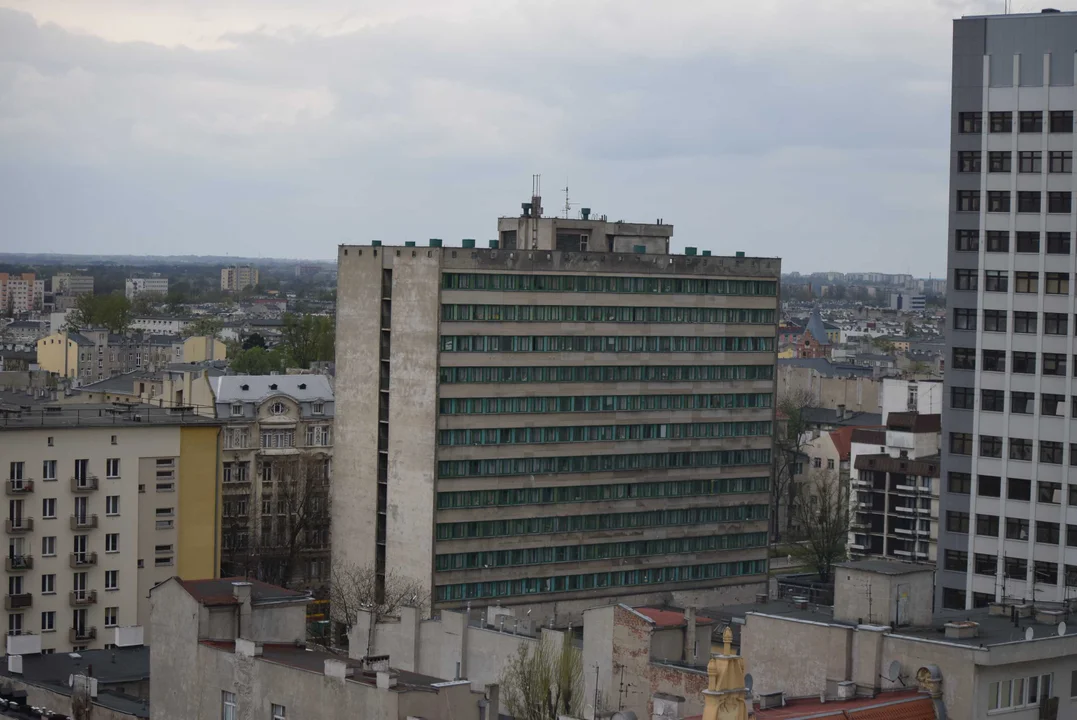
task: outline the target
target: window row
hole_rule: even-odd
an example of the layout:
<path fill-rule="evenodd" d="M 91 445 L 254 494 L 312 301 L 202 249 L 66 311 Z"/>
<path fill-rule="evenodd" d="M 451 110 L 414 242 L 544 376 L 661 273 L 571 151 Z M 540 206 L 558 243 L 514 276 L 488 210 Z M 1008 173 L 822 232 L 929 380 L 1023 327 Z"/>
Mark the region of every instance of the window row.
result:
<path fill-rule="evenodd" d="M 1055 464 L 1064 464 L 1064 444 L 1060 442 L 1041 440 L 1037 442 L 1029 439 L 1017 438 L 1008 438 L 1008 458 L 1012 460 L 1032 461 L 1035 455 L 1040 463 Z M 1002 458 L 1003 454 L 1004 437 L 980 434 L 979 439 L 979 457 Z M 951 433 L 949 447 L 952 454 L 972 455 L 973 435 L 968 433 Z M 1077 444 L 1070 444 L 1070 464 L 1077 467 Z M 1038 446 L 1038 455 L 1032 451 L 1034 441 Z"/>
<path fill-rule="evenodd" d="M 1021 374 L 1036 374 L 1038 369 L 1043 375 L 1056 376 L 1067 376 L 1067 355 L 1059 353 L 1042 353 L 1042 357 L 1039 353 L 1022 351 L 1010 351 L 1009 372 Z M 982 370 L 988 372 L 1007 372 L 1007 356 L 1004 350 L 982 350 L 981 355 Z M 957 370 L 976 370 L 976 357 L 974 348 L 953 348 L 951 368 Z"/>
<path fill-rule="evenodd" d="M 1033 483 L 1035 482 L 1035 497 L 1037 503 L 1052 504 L 1062 504 L 1063 494 L 1063 485 L 1057 482 L 1045 481 L 1035 481 L 1018 478 L 1006 478 L 1003 484 L 1003 477 L 977 474 L 977 496 L 999 498 L 1004 495 L 1009 500 L 1031 502 L 1033 495 Z M 971 474 L 953 471 L 948 474 L 947 492 L 958 494 L 971 494 L 972 490 Z M 1068 505 L 1077 506 L 1077 485 L 1069 485 L 1066 490 Z M 1068 526 L 1071 530 L 1072 545 L 1077 546 L 1077 526 Z"/>
<path fill-rule="evenodd" d="M 725 308 L 590 306 L 459 304 L 443 304 L 441 308 L 441 321 L 555 322 L 611 322 L 634 323 L 716 323 L 739 324 L 774 324 L 776 311 L 772 309 L 747 309 Z"/>
<path fill-rule="evenodd" d="M 1018 173 L 1041 173 L 1043 169 L 1042 151 L 1020 151 L 1016 153 Z M 1072 173 L 1073 151 L 1049 151 L 1048 156 L 1048 168 L 1050 173 Z M 987 169 L 991 173 L 1011 173 L 1013 168 L 1011 151 L 989 151 Z M 980 173 L 983 168 L 981 151 L 959 151 L 958 156 L 958 173 Z"/>
<path fill-rule="evenodd" d="M 682 294 L 762 296 L 775 296 L 777 292 L 777 282 L 772 280 L 745 280 L 694 278 L 630 277 L 618 275 L 568 275 L 465 273 L 443 273 L 442 288 L 448 290 L 483 290 L 506 291 Z"/>
<path fill-rule="evenodd" d="M 744 561 L 675 567 L 569 575 L 544 578 L 527 578 L 514 580 L 479 582 L 435 586 L 435 600 L 444 601 L 525 595 L 555 592 L 569 592 L 600 588 L 659 584 L 762 574 L 766 572 L 766 560 Z"/>
<path fill-rule="evenodd" d="M 568 366 L 530 367 L 441 367 L 439 371 L 439 382 L 449 384 L 480 383 L 543 383 L 576 382 L 679 382 L 712 381 L 774 380 L 774 365 L 760 365 L 646 366 Z"/>
<path fill-rule="evenodd" d="M 18 482 L 35 479 L 27 471 L 27 467 L 25 461 L 12 461 L 8 463 L 9 471 L 7 479 L 16 483 L 15 488 Z M 80 482 L 89 482 L 97 479 L 96 475 L 90 471 L 88 459 L 74 459 L 72 478 Z M 58 479 L 58 464 L 56 460 L 43 460 L 41 468 L 41 481 L 54 481 Z M 120 478 L 120 458 L 108 458 L 105 462 L 106 479 L 115 479 Z"/>
<path fill-rule="evenodd" d="M 742 422 L 689 423 L 652 423 L 613 425 L 459 429 L 439 431 L 439 446 L 530 444 L 617 441 L 633 441 L 657 439 L 688 439 L 768 436 L 772 434 L 772 425 L 770 421 Z"/>
<path fill-rule="evenodd" d="M 1060 394 L 1040 393 L 1039 415 L 1054 417 L 1065 417 L 1067 405 L 1066 396 Z M 1032 392 L 1018 391 L 1010 391 L 1010 412 L 1016 414 L 1034 415 L 1037 411 L 1036 394 Z M 980 410 L 987 412 L 1006 412 L 1005 391 L 993 389 L 980 389 Z M 974 410 L 974 388 L 956 386 L 951 388 L 951 407 L 956 409 Z M 1077 418 L 1077 395 L 1070 400 L 1070 415 Z"/>
<path fill-rule="evenodd" d="M 477 460 L 439 461 L 438 466 L 438 478 L 446 478 L 599 472 L 645 469 L 670 469 L 700 467 L 728 467 L 770 464 L 771 460 L 771 450 L 763 449 L 686 452 L 518 458 L 500 458 Z"/>
<path fill-rule="evenodd" d="M 1005 310 L 982 310 L 983 331 L 1006 333 L 1010 326 L 1009 320 L 1012 316 L 1013 333 L 1036 334 L 1040 332 L 1040 313 L 1027 311 L 1015 311 L 1011 313 Z M 1068 313 L 1042 313 L 1042 330 L 1044 335 L 1068 335 L 1070 326 Z M 973 331 L 977 329 L 977 310 L 970 308 L 954 308 L 952 327 L 956 330 Z"/>
<path fill-rule="evenodd" d="M 714 523 L 759 521 L 768 519 L 769 506 L 764 504 L 692 508 L 568 516 L 533 517 L 505 520 L 469 521 L 450 523 L 437 523 L 436 528 L 436 540 L 448 540 L 516 536 L 535 534 L 553 534 L 573 532 L 691 525 Z"/>
<path fill-rule="evenodd" d="M 1044 129 L 1045 112 L 1041 110 L 1017 111 L 1018 129 L 1020 133 L 1041 133 Z M 1073 133 L 1074 115 L 1071 110 L 1056 110 L 1047 112 L 1047 127 L 1050 133 Z M 1014 111 L 990 111 L 988 115 L 988 127 L 990 133 L 1012 133 L 1014 124 Z M 983 132 L 984 112 L 960 112 L 958 118 L 958 131 L 962 134 L 979 134 Z"/>
<path fill-rule="evenodd" d="M 461 398 L 440 398 L 438 411 L 443 415 L 561 413 L 664 410 L 724 409 L 745 408 L 771 408 L 773 403 L 773 393 L 729 393 L 721 394 L 625 395 L 563 396 Z"/>
<path fill-rule="evenodd" d="M 1040 273 L 1035 271 L 1018 271 L 1013 273 L 1013 289 L 1015 293 L 1036 294 L 1040 292 Z M 1043 290 L 1044 294 L 1065 295 L 1069 294 L 1070 274 L 1059 272 L 1045 272 L 1044 277 Z M 984 270 L 983 275 L 985 292 L 1008 292 L 1010 288 L 1010 272 L 1002 270 Z M 979 271 L 972 269 L 955 269 L 954 290 L 978 291 Z"/>
<path fill-rule="evenodd" d="M 667 498 L 767 492 L 770 486 L 769 477 L 759 477 L 627 483 L 575 486 L 513 488 L 509 489 L 442 492 L 437 493 L 437 508 L 442 510 L 534 504 L 548 504 L 619 500 L 643 498 Z"/>
<path fill-rule="evenodd" d="M 440 554 L 435 557 L 435 571 L 446 571 L 520 566 L 564 562 L 573 562 L 696 552 L 703 552 L 762 547 L 767 545 L 767 532 L 753 532 L 666 539 L 628 541 L 580 545 L 554 546 L 496 551 Z"/>
<path fill-rule="evenodd" d="M 1021 213 L 1038 213 L 1042 211 L 1043 195 L 1040 191 L 1025 191 L 993 190 L 984 193 L 979 190 L 957 190 L 956 210 L 960 212 L 980 212 L 982 198 L 986 201 L 985 210 L 990 213 L 1008 213 L 1014 209 L 1014 194 L 1016 194 L 1016 212 Z M 1072 212 L 1072 193 L 1068 191 L 1050 191 L 1046 193 L 1047 204 L 1046 208 L 1048 213 L 1066 214 Z"/>
<path fill-rule="evenodd" d="M 476 336 L 460 336 L 446 335 L 441 337 L 441 351 L 446 352 L 583 352 L 606 353 L 653 352 L 770 352 L 774 350 L 775 337 L 687 336 L 506 336 L 498 335 Z"/>
<path fill-rule="evenodd" d="M 1041 233 L 1037 231 L 986 231 L 985 236 L 985 251 L 993 253 L 1009 253 L 1011 245 L 1017 253 L 1039 253 L 1041 249 Z M 960 252 L 978 252 L 980 245 L 980 231 L 975 229 L 960 229 L 955 231 L 955 249 Z M 1046 232 L 1046 254 L 1070 254 L 1072 245 L 1070 232 Z"/>

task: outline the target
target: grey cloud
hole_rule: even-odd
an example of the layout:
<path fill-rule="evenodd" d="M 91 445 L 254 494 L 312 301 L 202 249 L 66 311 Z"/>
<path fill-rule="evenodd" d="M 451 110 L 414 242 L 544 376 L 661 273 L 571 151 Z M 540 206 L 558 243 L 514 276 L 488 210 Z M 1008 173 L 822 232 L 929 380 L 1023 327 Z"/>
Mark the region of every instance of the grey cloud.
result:
<path fill-rule="evenodd" d="M 357 27 L 344 4 L 326 3 L 314 29 L 300 25 L 221 34 L 222 46 L 207 50 L 108 41 L 0 8 L 0 213 L 8 219 L 4 245 L 70 251 L 220 252 L 331 257 L 337 242 L 489 236 L 495 215 L 514 212 L 528 191 L 531 172 L 544 172 L 548 213 L 564 202 L 555 190 L 568 182 L 578 200 L 612 216 L 673 221 L 678 243 L 781 256 L 791 269 L 907 269 L 923 274 L 944 268 L 948 100 L 949 24 L 938 20 L 983 4 L 932 4 L 930 29 L 920 30 L 888 1 L 872 12 L 901 23 L 889 33 L 844 1 L 802 30 L 745 10 L 722 17 L 701 4 L 663 5 L 659 16 L 654 2 L 586 3 L 551 3 L 545 7 L 474 3 L 448 19 L 424 14 L 415 0 L 394 16 Z M 746 38 L 762 21 L 774 21 L 773 33 Z M 836 40 L 828 46 L 815 30 L 829 23 Z"/>

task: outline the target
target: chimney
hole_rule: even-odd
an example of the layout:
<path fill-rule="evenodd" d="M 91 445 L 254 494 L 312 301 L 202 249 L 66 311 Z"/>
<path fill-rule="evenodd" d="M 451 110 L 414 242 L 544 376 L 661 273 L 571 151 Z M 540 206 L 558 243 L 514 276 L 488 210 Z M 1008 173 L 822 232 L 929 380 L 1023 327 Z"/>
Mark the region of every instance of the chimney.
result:
<path fill-rule="evenodd" d="M 239 603 L 239 608 L 238 625 L 236 629 L 237 638 L 249 639 L 251 627 L 251 597 L 252 587 L 251 583 L 243 581 L 232 582 L 233 588 L 233 595 Z"/>
<path fill-rule="evenodd" d="M 837 420 L 842 421 L 846 419 L 846 404 L 837 404 Z"/>
<path fill-rule="evenodd" d="M 696 612 L 694 608 L 689 607 L 684 610 L 685 624 L 684 647 L 684 663 L 695 665 L 696 659 Z"/>

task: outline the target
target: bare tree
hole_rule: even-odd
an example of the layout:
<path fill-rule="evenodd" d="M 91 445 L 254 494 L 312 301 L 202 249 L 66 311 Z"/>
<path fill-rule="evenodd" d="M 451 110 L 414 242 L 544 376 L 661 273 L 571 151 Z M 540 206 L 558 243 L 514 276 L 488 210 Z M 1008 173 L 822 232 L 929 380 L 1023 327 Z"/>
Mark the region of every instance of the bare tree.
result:
<path fill-rule="evenodd" d="M 810 391 L 802 388 L 783 392 L 778 399 L 773 459 L 772 501 L 773 513 L 771 524 L 772 539 L 777 542 L 781 540 L 782 529 L 780 519 L 783 499 L 791 509 L 794 493 L 794 481 L 801 458 L 809 423 L 805 411 L 815 405 L 814 397 Z M 787 508 L 786 515 L 786 530 L 792 525 L 792 512 Z"/>
<path fill-rule="evenodd" d="M 333 566 L 329 586 L 329 597 L 331 612 L 335 621 L 345 626 L 346 632 L 355 625 L 360 612 L 369 612 L 371 616 L 371 628 L 383 617 L 395 615 L 402 606 L 421 608 L 430 606 L 429 590 L 422 581 L 391 569 L 387 570 L 382 584 L 373 565 L 361 566 L 345 563 L 337 563 Z"/>
<path fill-rule="evenodd" d="M 792 508 L 796 521 L 800 542 L 792 547 L 792 554 L 813 568 L 824 582 L 829 582 L 833 564 L 845 559 L 851 516 L 849 483 L 843 480 L 833 471 L 817 470 L 810 475 L 808 481 L 802 484 L 802 490 Z"/>
<path fill-rule="evenodd" d="M 318 591 L 324 580 L 308 572 L 308 560 L 329 561 L 329 454 L 306 450 L 299 454 L 273 460 L 274 480 L 271 484 L 249 479 L 247 491 L 241 494 L 226 494 L 223 529 L 225 540 L 222 574 L 249 577 L 283 587 L 305 586 Z"/>
<path fill-rule="evenodd" d="M 559 642 L 545 633 L 537 643 L 521 642 L 516 655 L 509 660 L 501 675 L 502 698 L 510 714 L 518 720 L 557 720 L 559 716 L 583 717 L 583 665 L 581 651 L 572 645 L 570 637 L 565 634 Z"/>

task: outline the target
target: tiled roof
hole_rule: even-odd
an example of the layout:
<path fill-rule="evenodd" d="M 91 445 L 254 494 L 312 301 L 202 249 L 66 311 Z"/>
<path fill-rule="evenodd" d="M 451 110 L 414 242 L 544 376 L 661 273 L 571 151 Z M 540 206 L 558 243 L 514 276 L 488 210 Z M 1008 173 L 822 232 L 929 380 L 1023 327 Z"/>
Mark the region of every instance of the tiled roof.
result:
<path fill-rule="evenodd" d="M 679 611 L 656 608 L 632 608 L 637 612 L 652 620 L 659 628 L 676 627 L 685 625 L 685 617 L 683 611 Z M 696 625 L 712 624 L 713 620 L 708 617 L 696 616 Z"/>
<path fill-rule="evenodd" d="M 830 432 L 830 437 L 842 461 L 846 461 L 850 459 L 851 451 L 852 433 L 857 429 L 851 426 L 846 426 Z"/>
<path fill-rule="evenodd" d="M 888 429 L 911 431 L 917 433 L 941 432 L 941 414 L 924 414 L 913 412 L 891 412 L 886 420 Z"/>
<path fill-rule="evenodd" d="M 297 600 L 309 597 L 307 593 L 290 590 L 256 580 L 239 577 L 229 577 L 228 578 L 197 580 L 177 580 L 188 593 L 203 605 L 210 606 L 230 605 L 238 603 L 233 593 L 233 584 L 239 582 L 251 583 L 251 603 Z"/>

